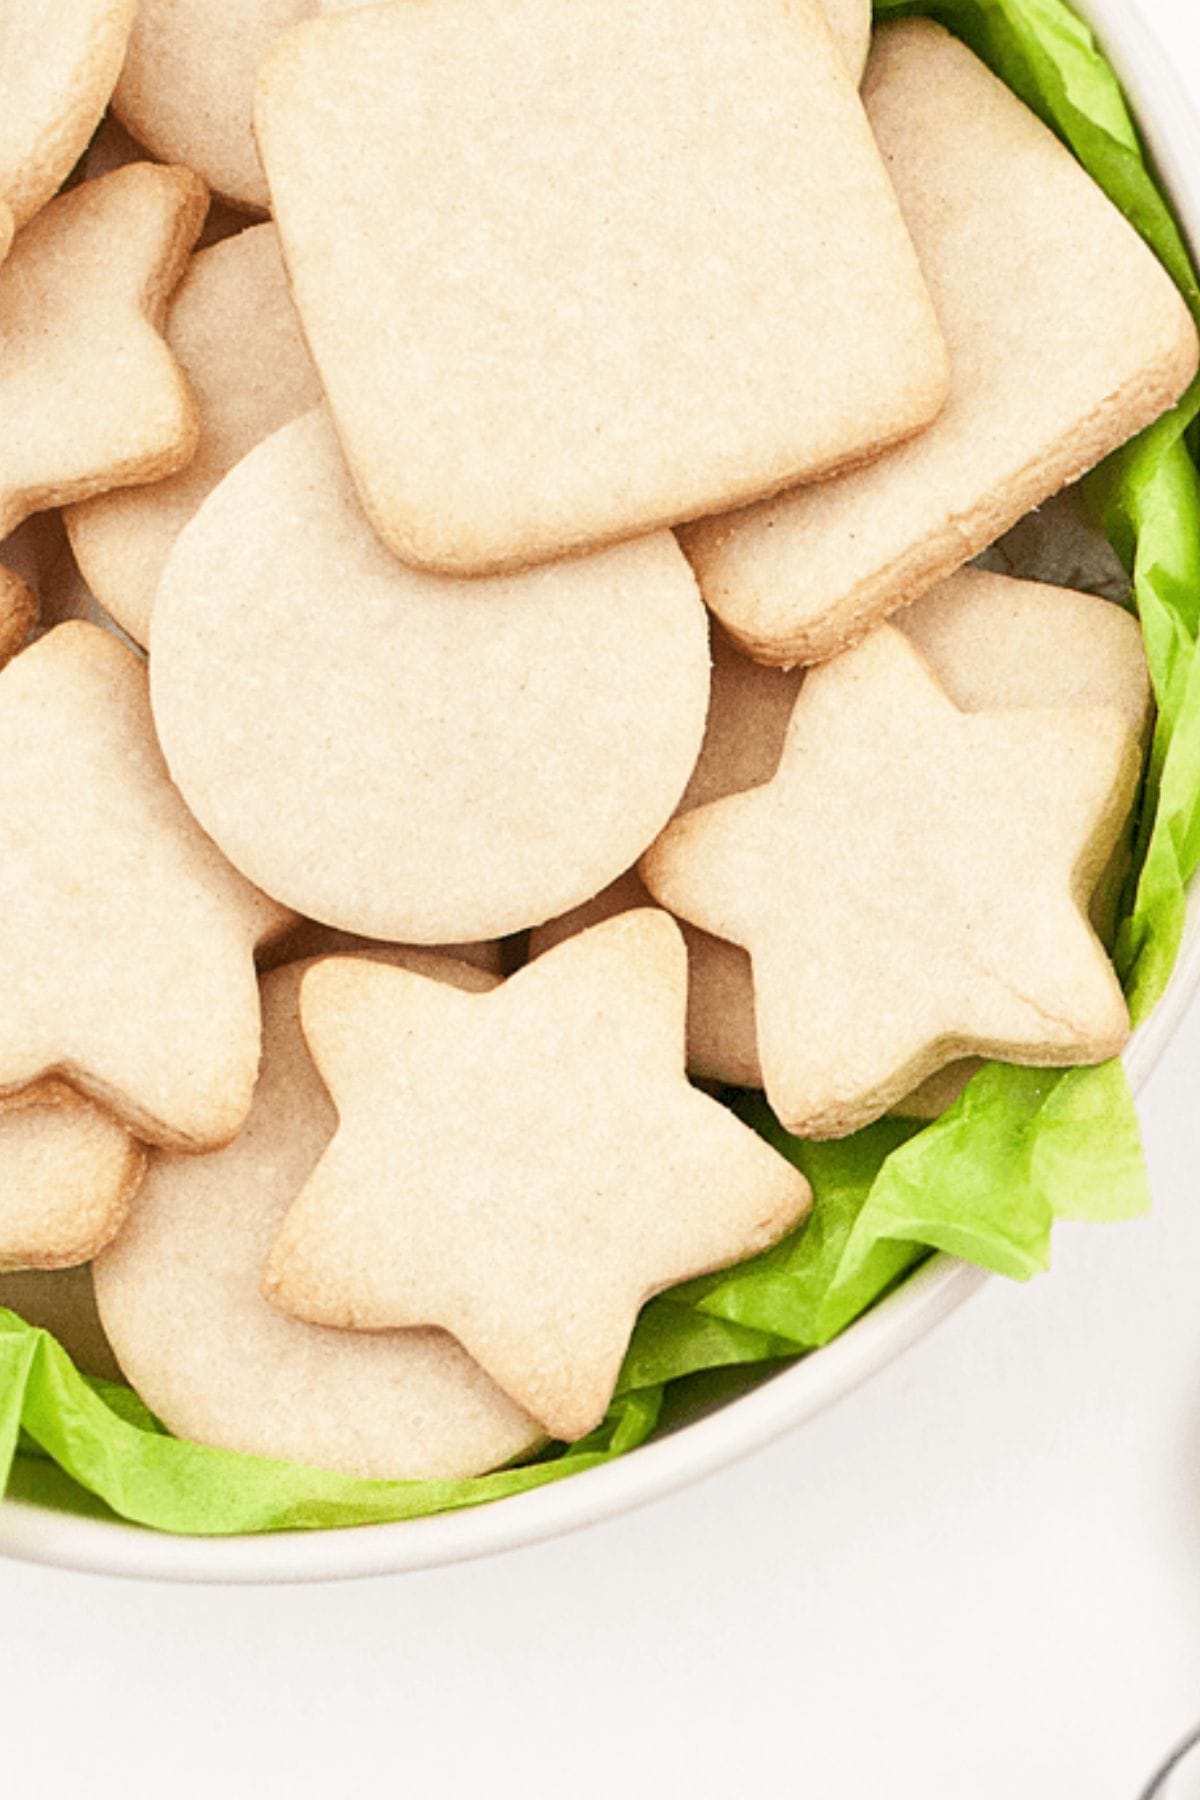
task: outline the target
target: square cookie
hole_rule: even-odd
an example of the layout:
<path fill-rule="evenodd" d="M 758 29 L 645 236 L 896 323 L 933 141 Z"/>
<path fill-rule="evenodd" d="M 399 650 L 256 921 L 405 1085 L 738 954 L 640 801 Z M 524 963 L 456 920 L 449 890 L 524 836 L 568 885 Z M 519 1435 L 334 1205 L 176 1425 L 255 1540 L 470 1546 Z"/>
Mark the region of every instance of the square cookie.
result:
<path fill-rule="evenodd" d="M 1183 390 L 1197 368 L 1197 333 L 1180 294 L 1141 238 L 1059 140 L 965 46 L 928 20 L 913 19 L 878 31 L 863 90 L 866 107 L 913 236 L 951 349 L 952 381 L 947 406 L 930 430 L 864 468 L 689 529 L 683 538 L 708 604 L 749 654 L 784 666 L 823 660 L 860 638 L 871 625 L 949 575 L 1018 520 L 1157 417 Z"/>
<path fill-rule="evenodd" d="M 944 343 L 886 172 L 818 0 L 424 0 L 396 0 L 303 23 L 277 42 L 260 71 L 255 124 L 295 297 L 363 503 L 377 530 L 402 560 L 446 572 L 472 574 L 519 567 L 749 501 L 872 455 L 935 417 L 948 384 Z"/>

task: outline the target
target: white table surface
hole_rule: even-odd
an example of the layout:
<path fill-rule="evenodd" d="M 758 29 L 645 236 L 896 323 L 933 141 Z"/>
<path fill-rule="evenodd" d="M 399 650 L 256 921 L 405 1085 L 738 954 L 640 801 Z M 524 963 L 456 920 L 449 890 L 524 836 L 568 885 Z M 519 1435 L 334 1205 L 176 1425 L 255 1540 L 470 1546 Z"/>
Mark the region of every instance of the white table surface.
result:
<path fill-rule="evenodd" d="M 815 1800 L 1132 1800 L 1172 1742 L 1200 1719 L 1200 1006 L 1144 1094 L 1143 1117 L 1158 1206 L 1153 1221 L 1132 1227 L 1061 1230 L 1054 1276 L 1025 1290 L 997 1282 L 869 1388 L 753 1460 L 634 1517 L 485 1565 L 325 1589 L 191 1590 L 124 1584 L 11 1565 L 0 1566 L 0 1703 L 4 1788 L 13 1794 L 264 1798 L 402 1793 L 424 1800 L 475 1793 L 589 1796 L 813 1796 Z M 1191 76 L 1200 96 L 1200 13 L 1195 0 L 1140 0 Z"/>

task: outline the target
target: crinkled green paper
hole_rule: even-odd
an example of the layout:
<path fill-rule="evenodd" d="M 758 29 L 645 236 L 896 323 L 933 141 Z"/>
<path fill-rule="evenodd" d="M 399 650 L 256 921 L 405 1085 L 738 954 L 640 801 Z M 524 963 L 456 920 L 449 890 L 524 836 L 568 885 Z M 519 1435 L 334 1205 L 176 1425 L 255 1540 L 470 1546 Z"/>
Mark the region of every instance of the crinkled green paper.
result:
<path fill-rule="evenodd" d="M 414 1483 L 367 1481 L 197 1446 L 167 1435 L 129 1390 L 84 1378 L 49 1334 L 0 1309 L 0 1469 L 16 1492 L 188 1534 L 226 1534 L 397 1520 L 459 1508 L 525 1491 L 596 1466 L 641 1444 L 661 1420 L 683 1410 L 697 1385 L 736 1382 L 738 1370 L 792 1356 L 828 1342 L 936 1249 L 1021 1280 L 1047 1267 L 1054 1219 L 1115 1220 L 1136 1217 L 1149 1205 L 1136 1117 L 1120 1064 L 1054 1073 L 989 1064 L 944 1117 L 928 1127 L 887 1119 L 843 1142 L 811 1145 L 788 1137 L 757 1094 L 735 1097 L 737 1111 L 806 1173 L 817 1200 L 804 1229 L 747 1264 L 674 1290 L 651 1303 L 639 1319 L 613 1406 L 597 1433 L 569 1449 L 553 1449 L 533 1463 L 469 1481 Z M 1175 410 L 1091 477 L 1090 489 L 1112 540 L 1132 570 L 1159 712 L 1144 790 L 1135 863 L 1117 943 L 1117 960 L 1136 1018 L 1142 1018 L 1164 989 L 1182 939 L 1186 884 L 1200 860 L 1200 484 L 1183 436 L 1200 409 L 1200 391 L 1193 390 Z M 1200 294 L 1182 239 L 1147 169 L 1114 76 L 1084 26 L 1061 0 L 876 0 L 876 17 L 931 15 L 965 39 L 1061 136 L 1153 247 L 1200 318 Z"/>

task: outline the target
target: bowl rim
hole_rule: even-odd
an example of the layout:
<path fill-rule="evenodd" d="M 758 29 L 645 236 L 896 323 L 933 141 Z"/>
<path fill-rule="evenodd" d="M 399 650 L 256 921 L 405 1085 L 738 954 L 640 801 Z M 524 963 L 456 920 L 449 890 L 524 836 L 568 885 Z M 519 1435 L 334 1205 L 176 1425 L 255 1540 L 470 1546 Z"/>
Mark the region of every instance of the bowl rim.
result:
<path fill-rule="evenodd" d="M 976 1293 L 988 1278 L 984 1271 L 939 1254 L 830 1344 L 789 1366 L 699 1420 L 606 1465 L 523 1495 L 459 1511 L 395 1523 L 219 1538 L 182 1537 L 115 1520 L 88 1518 L 17 1499 L 0 1500 L 0 1556 L 94 1574 L 208 1584 L 308 1582 L 397 1574 L 480 1558 L 548 1540 L 646 1505 L 761 1448 L 822 1411 L 886 1366 Z M 1128 0 L 1070 0 L 1096 33 L 1124 85 L 1137 125 L 1191 245 L 1200 252 L 1200 121 L 1163 47 Z M 1184 941 L 1168 989 L 1149 1018 L 1135 1031 L 1123 1058 L 1135 1093 L 1142 1088 L 1177 1030 L 1200 984 L 1200 882 L 1190 892 Z"/>

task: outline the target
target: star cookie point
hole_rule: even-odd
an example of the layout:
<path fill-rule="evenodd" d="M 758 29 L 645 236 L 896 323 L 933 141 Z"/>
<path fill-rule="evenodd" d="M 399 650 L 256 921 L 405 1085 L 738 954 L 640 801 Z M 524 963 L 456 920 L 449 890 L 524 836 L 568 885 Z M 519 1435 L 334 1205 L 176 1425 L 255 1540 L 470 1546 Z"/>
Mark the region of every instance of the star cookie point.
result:
<path fill-rule="evenodd" d="M 451 1331 L 501 1387 L 557 1435 L 575 1439 L 597 1424 L 607 1406 L 639 1307 L 654 1292 L 762 1249 L 805 1215 L 811 1196 L 802 1176 L 722 1107 L 688 1085 L 683 1071 L 686 964 L 678 928 L 661 912 L 641 908 L 559 945 L 491 995 L 450 994 L 407 972 L 329 962 L 309 973 L 300 999 L 306 1037 L 340 1114 L 339 1131 L 285 1221 L 267 1264 L 263 1291 L 278 1307 L 315 1322 L 364 1328 L 436 1323 Z"/>
<path fill-rule="evenodd" d="M 915 648 L 894 627 L 882 627 L 853 650 L 809 673 L 798 698 L 777 774 L 768 785 L 692 813 L 671 825 L 639 865 L 653 895 L 705 930 L 739 943 L 751 953 L 761 1059 L 768 1095 L 786 1126 L 802 1136 L 839 1136 L 863 1126 L 948 1060 L 969 1052 L 1049 1065 L 1105 1059 L 1119 1050 L 1129 1029 L 1125 1000 L 1085 911 L 1134 792 L 1139 753 L 1127 719 L 1116 709 L 1070 707 L 967 714 L 955 707 Z"/>
<path fill-rule="evenodd" d="M 178 469 L 193 453 L 199 432 L 195 406 L 180 370 L 159 333 L 169 295 L 181 276 L 192 244 L 202 227 L 208 195 L 189 170 L 132 164 L 57 197 L 20 235 L 0 268 L 0 406 L 7 423 L 0 451 L 0 536 L 6 536 L 31 514 L 125 484 L 152 480 Z"/>
<path fill-rule="evenodd" d="M 239 877 L 191 819 L 168 777 L 153 733 L 144 663 L 99 627 L 73 620 L 55 628 L 0 671 L 0 754 L 10 778 L 0 809 L 0 979 L 7 997 L 0 1035 L 0 1093 L 11 1093 L 46 1074 L 57 1073 L 116 1112 L 139 1137 L 187 1148 L 209 1148 L 236 1133 L 250 1103 L 260 1047 L 254 948 L 290 923 L 291 915 Z"/>

